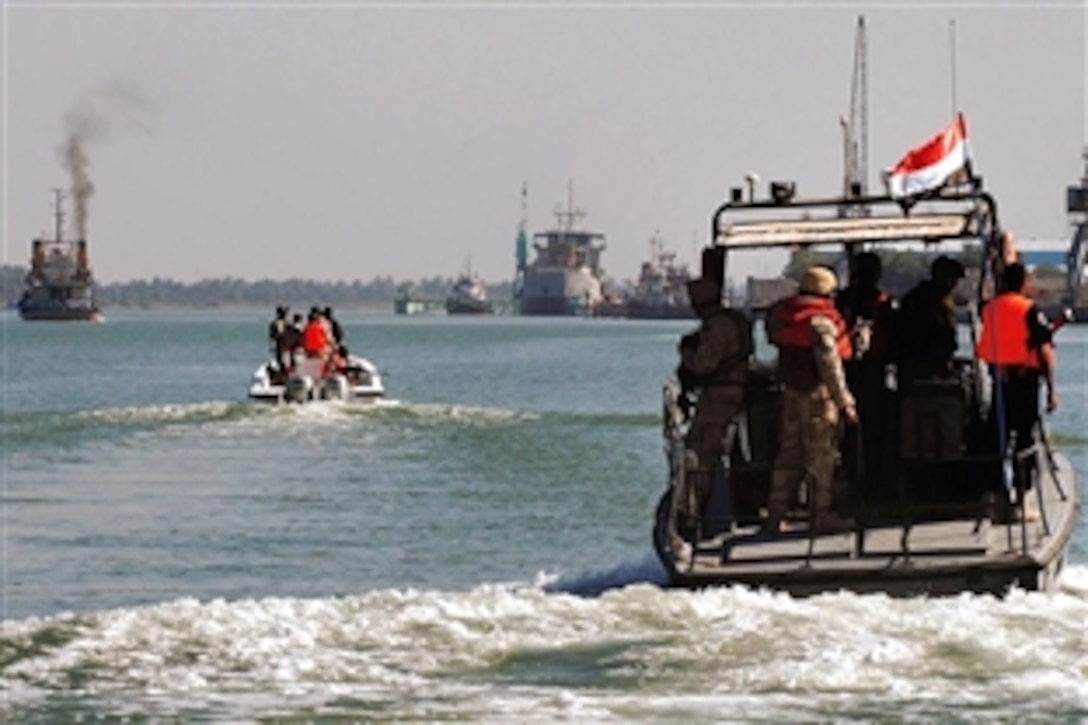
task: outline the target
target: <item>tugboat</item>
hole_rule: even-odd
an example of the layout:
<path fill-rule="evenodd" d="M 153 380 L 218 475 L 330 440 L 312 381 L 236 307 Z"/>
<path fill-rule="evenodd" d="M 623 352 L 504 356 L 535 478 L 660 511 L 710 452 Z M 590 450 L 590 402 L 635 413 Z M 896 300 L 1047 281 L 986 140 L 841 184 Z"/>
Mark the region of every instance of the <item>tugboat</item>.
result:
<path fill-rule="evenodd" d="M 458 277 L 445 301 L 445 308 L 448 315 L 481 315 L 492 314 L 494 311 L 492 303 L 488 299 L 486 288 L 478 276 L 472 273 L 470 267 Z"/>
<path fill-rule="evenodd" d="M 678 502 L 692 494 L 685 483 L 687 459 L 684 440 L 689 422 L 677 383 L 664 385 L 664 435 L 670 475 L 654 516 L 653 543 L 674 587 L 742 585 L 780 590 L 801 596 L 842 589 L 896 595 L 948 595 L 964 592 L 1004 594 L 1012 588 L 1052 590 L 1062 569 L 1081 504 L 1080 486 L 1069 460 L 1058 452 L 1039 421 L 1036 446 L 1029 453 L 1035 472 L 1033 488 L 1017 491 L 1014 447 L 999 445 L 1000 401 L 991 400 L 989 369 L 972 354 L 954 358 L 955 378 L 917 381 L 907 390 L 896 390 L 895 365 L 889 363 L 880 393 L 887 415 L 861 419 L 860 426 L 884 426 L 875 466 L 865 450 L 868 438 L 860 430 L 843 437 L 835 479 L 837 512 L 853 519 L 848 527 L 829 532 L 811 526 L 813 498 L 800 486 L 784 531 L 761 530 L 775 457 L 781 389 L 769 361 L 752 360 L 744 414 L 733 422 L 708 504 L 691 527 L 678 525 Z M 770 198 L 757 200 L 737 189 L 712 215 L 711 240 L 724 279 L 730 257 L 748 250 L 834 250 L 850 261 L 859 250 L 899 249 L 910 242 L 955 253 L 977 246 L 981 255 L 962 254 L 961 260 L 979 267 L 967 309 L 973 340 L 978 339 L 981 302 L 1001 277 L 1007 242 L 998 222 L 996 201 L 969 172 L 967 178 L 911 199 L 865 194 L 858 185 L 835 198 L 797 199 L 793 182 L 772 182 Z M 865 405 L 865 390 L 855 390 L 862 411 L 875 409 Z M 1009 502 L 1027 496 L 1023 511 Z M 841 209 L 866 209 L 866 214 L 842 214 Z"/>
<path fill-rule="evenodd" d="M 30 321 L 97 321 L 102 318 L 94 297 L 94 282 L 90 266 L 86 240 L 70 241 L 63 238 L 63 191 L 54 188 L 54 235 L 52 239 L 41 237 L 33 239 L 29 270 L 25 278 L 26 287 L 16 306 L 22 319 Z"/>
<path fill-rule="evenodd" d="M 664 251 L 664 246 L 659 234 L 655 233 L 650 239 L 651 255 L 650 259 L 642 264 L 640 275 L 633 294 L 627 302 L 626 317 L 633 319 L 691 319 L 695 316 L 688 300 L 686 285 L 691 276 L 686 266 L 676 262 L 676 253 Z"/>
<path fill-rule="evenodd" d="M 533 243 L 536 255 L 532 262 L 524 263 L 519 259 L 517 294 L 520 314 L 532 316 L 560 316 L 591 315 L 603 299 L 602 286 L 603 271 L 600 265 L 600 255 L 605 247 L 605 234 L 576 228 L 586 214 L 573 206 L 572 184 L 568 189 L 568 204 L 566 209 L 556 208 L 555 213 L 557 224 L 555 228 L 534 234 Z"/>

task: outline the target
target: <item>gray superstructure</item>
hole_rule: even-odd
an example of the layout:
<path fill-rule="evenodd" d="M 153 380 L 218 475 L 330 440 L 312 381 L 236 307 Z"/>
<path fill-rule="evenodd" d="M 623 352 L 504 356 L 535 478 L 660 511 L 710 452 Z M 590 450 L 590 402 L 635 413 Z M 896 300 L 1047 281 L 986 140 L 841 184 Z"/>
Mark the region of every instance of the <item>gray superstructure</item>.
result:
<path fill-rule="evenodd" d="M 568 197 L 567 209 L 555 209 L 556 227 L 533 235 L 534 260 L 526 263 L 520 274 L 519 305 L 521 315 L 567 316 L 592 313 L 603 300 L 602 283 L 603 271 L 600 264 L 600 256 L 605 247 L 605 234 L 577 228 L 586 213 L 574 208 L 572 198 Z"/>

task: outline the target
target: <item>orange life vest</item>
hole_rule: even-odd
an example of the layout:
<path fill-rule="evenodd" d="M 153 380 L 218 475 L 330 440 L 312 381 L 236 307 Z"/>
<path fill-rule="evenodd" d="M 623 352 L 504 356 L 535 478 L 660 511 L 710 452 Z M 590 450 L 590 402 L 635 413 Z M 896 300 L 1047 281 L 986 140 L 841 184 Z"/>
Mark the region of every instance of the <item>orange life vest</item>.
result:
<path fill-rule="evenodd" d="M 319 320 L 315 320 L 308 323 L 303 334 L 303 348 L 307 355 L 312 356 L 317 356 L 326 352 L 329 346 L 328 338 L 325 327 Z"/>
<path fill-rule="evenodd" d="M 821 315 L 829 319 L 836 329 L 836 348 L 841 358 L 848 359 L 852 356 L 852 346 L 844 320 L 832 301 L 828 298 L 804 295 L 797 295 L 777 303 L 772 309 L 772 318 L 769 325 L 772 332 L 772 341 L 776 346 L 810 349 L 812 344 L 811 320 L 814 316 Z"/>
<path fill-rule="evenodd" d="M 1029 333 L 1027 315 L 1033 304 L 1031 299 L 1019 293 L 1013 292 L 1006 292 L 999 295 L 985 306 L 982 313 L 982 331 L 976 346 L 976 354 L 982 360 L 991 364 L 1037 368 L 1041 367 L 1038 352 L 1029 346 Z"/>

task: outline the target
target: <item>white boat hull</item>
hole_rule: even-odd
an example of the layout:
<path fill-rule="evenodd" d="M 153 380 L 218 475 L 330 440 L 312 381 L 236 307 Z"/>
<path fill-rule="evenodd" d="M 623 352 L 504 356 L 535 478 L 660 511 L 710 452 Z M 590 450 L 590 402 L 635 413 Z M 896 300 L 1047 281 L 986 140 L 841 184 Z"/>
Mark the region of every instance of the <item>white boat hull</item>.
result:
<path fill-rule="evenodd" d="M 351 355 L 343 371 L 322 376 L 317 364 L 303 359 L 289 375 L 280 374 L 277 362 L 271 361 L 260 366 L 253 374 L 248 396 L 251 400 L 269 403 L 305 403 L 319 401 L 336 401 L 348 403 L 373 403 L 384 396 L 385 391 L 380 372 L 374 364 L 365 358 Z"/>

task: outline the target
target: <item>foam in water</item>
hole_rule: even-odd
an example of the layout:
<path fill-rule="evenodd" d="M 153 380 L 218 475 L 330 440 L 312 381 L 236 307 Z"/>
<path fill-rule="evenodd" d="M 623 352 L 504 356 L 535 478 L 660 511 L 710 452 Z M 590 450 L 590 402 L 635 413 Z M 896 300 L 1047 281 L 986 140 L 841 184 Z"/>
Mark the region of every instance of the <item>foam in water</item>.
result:
<path fill-rule="evenodd" d="M 742 719 L 848 718 L 893 711 L 908 719 L 1058 716 L 1088 712 L 1088 595 L 1088 567 L 1071 567 L 1072 586 L 1052 595 L 1016 592 L 1005 599 L 968 595 L 939 599 L 904 599 L 836 593 L 802 599 L 739 587 L 676 592 L 642 581 L 652 572 L 645 561 L 633 560 L 609 570 L 568 579 L 562 587 L 479 586 L 467 591 L 397 589 L 324 599 L 271 598 L 237 601 L 184 599 L 155 606 L 4 622 L 0 627 L 1 681 L 10 712 L 27 713 L 59 693 L 98 712 L 229 718 L 283 717 L 315 711 L 373 717 L 380 712 L 409 719 L 484 718 L 706 719 L 728 712 Z M 601 596 L 568 596 L 598 589 Z"/>

